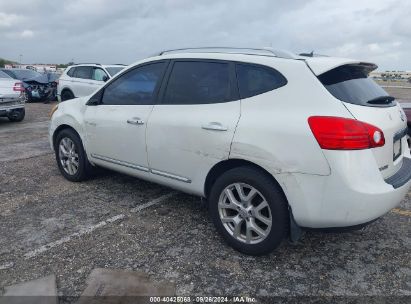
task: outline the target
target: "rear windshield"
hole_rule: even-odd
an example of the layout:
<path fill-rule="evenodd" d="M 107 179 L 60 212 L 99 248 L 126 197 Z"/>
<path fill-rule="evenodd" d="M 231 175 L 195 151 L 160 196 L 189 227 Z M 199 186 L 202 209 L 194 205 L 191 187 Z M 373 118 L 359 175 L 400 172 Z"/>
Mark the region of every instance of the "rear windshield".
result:
<path fill-rule="evenodd" d="M 126 67 L 106 67 L 106 69 L 111 76 L 113 76 L 125 68 Z"/>
<path fill-rule="evenodd" d="M 23 69 L 19 70 L 13 70 L 13 73 L 16 75 L 17 79 L 22 80 L 38 77 L 41 74 L 35 71 L 27 69 Z"/>
<path fill-rule="evenodd" d="M 394 106 L 396 103 L 392 97 L 390 97 L 388 93 L 376 83 L 372 79 L 368 78 L 368 70 L 365 66 L 355 65 L 343 65 L 320 75 L 318 78 L 331 94 L 338 99 L 348 103 L 365 106 Z"/>
<path fill-rule="evenodd" d="M 0 78 L 10 78 L 8 79 L 12 78 L 7 74 L 2 71 L 0 71 Z"/>

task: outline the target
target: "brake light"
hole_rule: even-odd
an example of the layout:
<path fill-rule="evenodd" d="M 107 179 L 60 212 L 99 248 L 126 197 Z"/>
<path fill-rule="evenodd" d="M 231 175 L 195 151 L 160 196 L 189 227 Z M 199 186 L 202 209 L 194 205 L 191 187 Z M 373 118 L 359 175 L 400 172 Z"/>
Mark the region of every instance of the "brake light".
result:
<path fill-rule="evenodd" d="M 13 91 L 23 92 L 24 90 L 23 84 L 20 82 L 16 82 L 18 83 L 15 83 L 13 87 Z"/>
<path fill-rule="evenodd" d="M 355 150 L 366 149 L 384 146 L 385 140 L 382 130 L 370 124 L 353 119 L 337 117 L 323 116 L 313 116 L 308 118 L 309 125 L 317 141 L 322 149 L 335 150 Z"/>

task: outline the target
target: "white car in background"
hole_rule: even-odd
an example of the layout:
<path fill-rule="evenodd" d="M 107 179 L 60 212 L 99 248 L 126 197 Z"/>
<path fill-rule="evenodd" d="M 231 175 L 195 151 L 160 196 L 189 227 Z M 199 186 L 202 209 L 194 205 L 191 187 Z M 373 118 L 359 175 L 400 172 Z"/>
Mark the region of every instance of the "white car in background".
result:
<path fill-rule="evenodd" d="M 5 73 L 0 70 L 0 117 L 7 117 L 10 121 L 17 122 L 22 121 L 25 116 L 25 102 L 23 93 L 24 89 L 22 82 L 18 82 Z"/>
<path fill-rule="evenodd" d="M 92 96 L 75 99 L 59 104 L 52 115 L 49 136 L 59 169 L 64 177 L 72 181 L 84 181 L 94 166 L 101 166 L 206 198 L 209 204 L 209 211 L 217 229 L 231 246 L 244 253 L 256 255 L 266 254 L 276 248 L 289 233 L 294 241 L 303 228 L 359 227 L 377 219 L 399 204 L 408 192 L 411 182 L 411 154 L 406 140 L 407 126 L 405 115 L 399 104 L 367 75 L 378 66 L 371 63 L 350 59 L 330 57 L 299 56 L 285 52 L 250 49 L 218 49 L 206 48 L 169 51 L 136 63 L 114 77 Z"/>
<path fill-rule="evenodd" d="M 118 64 L 114 65 L 87 64 L 76 64 L 78 65 L 68 66 L 59 79 L 57 90 L 57 95 L 58 101 L 64 101 L 78 97 L 87 96 L 93 93 L 97 89 L 101 87 L 104 83 L 110 79 L 116 74 L 126 67 L 123 65 Z"/>

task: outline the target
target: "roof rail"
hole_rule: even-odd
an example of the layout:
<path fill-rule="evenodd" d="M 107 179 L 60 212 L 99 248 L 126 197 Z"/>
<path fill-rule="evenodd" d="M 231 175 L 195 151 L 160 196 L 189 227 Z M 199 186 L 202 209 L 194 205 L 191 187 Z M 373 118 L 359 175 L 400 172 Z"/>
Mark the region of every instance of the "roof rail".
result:
<path fill-rule="evenodd" d="M 183 52 L 192 53 L 198 53 L 202 52 L 213 53 L 230 53 L 235 54 L 254 55 L 267 56 L 283 58 L 288 59 L 299 59 L 296 55 L 290 52 L 282 50 L 275 50 L 271 48 L 247 48 L 225 47 L 197 47 L 193 48 L 184 48 L 165 50 L 159 53 L 158 56 L 161 56 L 166 54 L 175 53 L 185 53 Z"/>
<path fill-rule="evenodd" d="M 115 63 L 113 64 L 104 64 L 108 66 L 110 65 L 114 65 L 127 66 L 127 64 Z"/>
<path fill-rule="evenodd" d="M 81 65 L 85 65 L 90 64 L 102 66 L 101 65 L 100 63 L 75 63 L 70 66 Z"/>

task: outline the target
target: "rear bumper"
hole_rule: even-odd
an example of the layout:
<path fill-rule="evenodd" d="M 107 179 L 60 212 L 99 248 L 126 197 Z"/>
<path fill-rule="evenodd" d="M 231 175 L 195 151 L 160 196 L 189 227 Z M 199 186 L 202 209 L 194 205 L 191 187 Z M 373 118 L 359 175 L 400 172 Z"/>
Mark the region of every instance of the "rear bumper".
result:
<path fill-rule="evenodd" d="M 401 167 L 399 171 L 395 174 L 389 178 L 385 179 L 385 182 L 391 185 L 396 189 L 399 188 L 407 183 L 411 178 L 411 159 L 409 158 L 403 158 L 403 162 Z"/>
<path fill-rule="evenodd" d="M 15 99 L 8 99 L 8 100 L 1 103 L 0 104 L 0 116 L 6 116 L 11 112 L 17 109 L 22 109 L 25 107 L 25 103 L 21 103 L 20 101 L 21 100 L 17 98 Z"/>
<path fill-rule="evenodd" d="M 385 214 L 400 203 L 408 192 L 411 185 L 411 174 L 409 168 L 411 161 L 407 150 L 408 158 L 404 158 L 402 168 L 392 177 L 386 180 L 383 179 L 371 151 L 367 150 L 343 152 L 324 151 L 331 167 L 331 175 L 325 176 L 302 174 L 279 174 L 275 176 L 282 186 L 293 212 L 296 223 L 302 227 L 317 228 L 343 227 L 358 225 L 369 222 Z"/>

